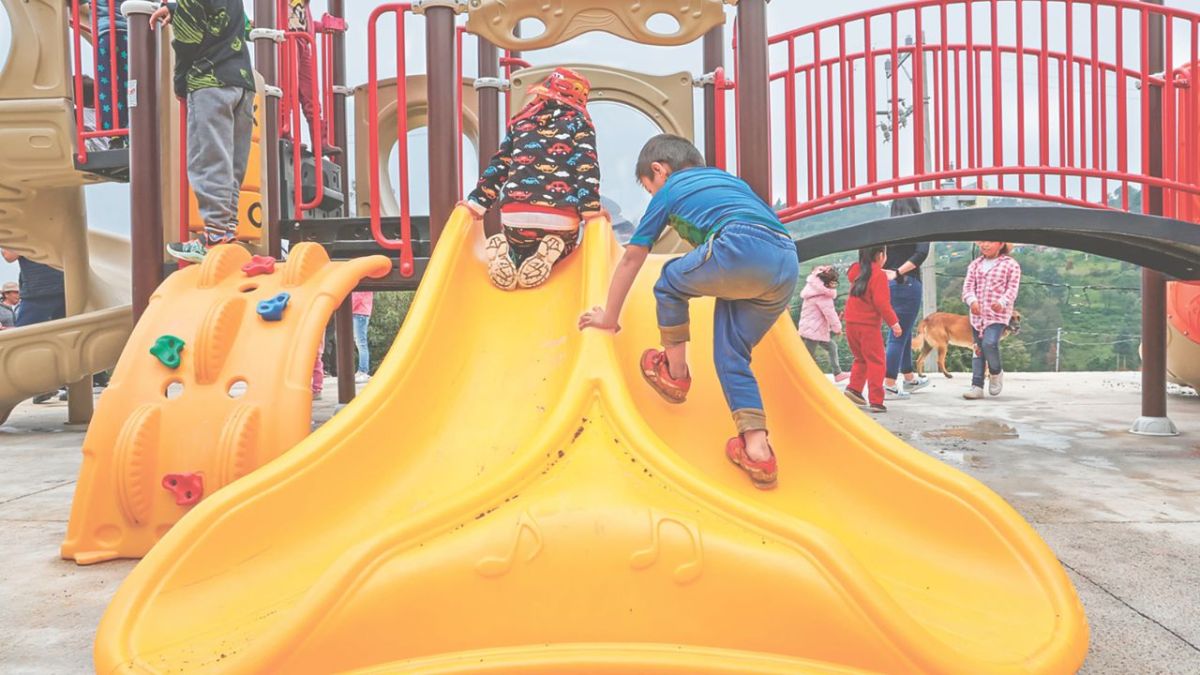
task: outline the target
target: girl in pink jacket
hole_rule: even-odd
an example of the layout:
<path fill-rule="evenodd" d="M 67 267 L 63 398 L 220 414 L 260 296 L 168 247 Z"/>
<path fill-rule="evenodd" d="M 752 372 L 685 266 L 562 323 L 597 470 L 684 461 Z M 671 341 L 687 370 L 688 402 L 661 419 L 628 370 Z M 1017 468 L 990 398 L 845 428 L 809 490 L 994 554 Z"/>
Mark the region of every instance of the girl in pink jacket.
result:
<path fill-rule="evenodd" d="M 840 368 L 837 344 L 831 337 L 842 333 L 842 325 L 836 310 L 835 299 L 837 294 L 838 272 L 831 266 L 816 266 L 807 278 L 805 288 L 801 291 L 802 305 L 798 326 L 799 333 L 815 361 L 818 347 L 826 351 L 836 382 L 842 382 L 850 376 Z"/>

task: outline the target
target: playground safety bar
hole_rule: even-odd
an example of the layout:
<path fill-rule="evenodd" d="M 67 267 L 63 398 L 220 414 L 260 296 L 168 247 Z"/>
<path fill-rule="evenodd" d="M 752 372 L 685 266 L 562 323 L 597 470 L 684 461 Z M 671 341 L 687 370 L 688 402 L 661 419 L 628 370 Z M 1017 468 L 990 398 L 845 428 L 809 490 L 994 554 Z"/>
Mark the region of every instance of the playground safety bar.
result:
<path fill-rule="evenodd" d="M 410 278 L 414 272 L 408 178 L 407 119 L 406 64 L 404 18 L 411 8 L 409 2 L 379 5 L 370 15 L 368 22 L 367 64 L 368 68 L 368 108 L 370 208 L 371 235 L 382 248 L 400 252 L 399 272 L 403 278 Z M 381 185 L 379 148 L 378 57 L 378 21 L 387 13 L 395 17 L 396 39 L 396 83 L 397 155 L 399 167 L 399 175 L 397 188 L 400 213 L 400 239 L 394 240 L 383 236 L 381 221 Z"/>
<path fill-rule="evenodd" d="M 71 0 L 71 15 L 73 62 L 73 75 L 76 133 L 76 157 L 81 164 L 86 163 L 88 154 L 86 141 L 90 139 L 128 137 L 128 124 L 122 124 L 119 103 L 125 99 L 125 92 L 120 91 L 118 69 L 121 65 L 118 58 L 119 49 L 118 32 L 115 25 L 120 15 L 119 0 L 92 0 L 96 2 L 104 2 L 108 9 L 110 26 L 107 32 L 110 77 L 107 84 L 111 109 L 109 116 L 111 124 L 109 129 L 98 128 L 90 130 L 86 128 L 84 111 L 89 102 L 84 100 L 82 53 L 84 44 L 82 30 L 80 5 L 85 4 L 92 5 L 89 11 L 93 61 L 93 96 L 90 102 L 95 115 L 95 127 L 103 127 L 105 117 L 100 94 L 105 85 L 100 75 L 98 20 L 94 4 L 85 0 Z"/>
<path fill-rule="evenodd" d="M 334 85 L 334 61 L 335 57 L 334 39 L 337 34 L 345 33 L 347 26 L 345 19 L 340 17 L 336 17 L 326 13 L 320 18 L 317 29 L 322 41 L 321 57 L 322 73 L 322 90 L 323 94 L 321 110 L 323 114 L 324 132 L 324 138 L 333 139 L 337 138 L 336 117 L 333 113 L 336 104 L 335 97 L 339 93 Z M 321 152 L 323 148 L 316 151 Z"/>
<path fill-rule="evenodd" d="M 712 85 L 714 89 L 713 122 L 715 141 L 714 146 L 716 151 L 713 162 L 716 167 L 725 170 L 727 165 L 726 94 L 727 90 L 734 88 L 734 82 L 726 79 L 724 67 L 718 67 L 712 73 L 708 73 L 694 80 L 693 85 L 699 87 Z"/>
<path fill-rule="evenodd" d="M 1200 63 L 1200 14 L 1126 0 L 920 0 L 847 16 L 769 37 L 772 50 L 786 49 L 787 68 L 769 75 L 772 83 L 782 83 L 786 168 L 786 201 L 780 217 L 788 221 L 846 206 L 904 196 L 983 195 L 1036 199 L 1090 207 L 1114 207 L 1118 197 L 1108 189 L 1116 184 L 1121 209 L 1129 210 L 1132 185 L 1164 189 L 1164 216 L 1200 215 L 1200 168 L 1195 117 L 1200 109 L 1200 87 L 1190 86 L 1190 74 Z M 1156 92 L 1162 95 L 1162 176 L 1150 176 L 1150 99 Z M 1150 23 L 1162 20 L 1165 69 L 1152 69 L 1149 51 Z M 1061 16 L 1067 25 L 1061 40 L 1051 44 L 1049 24 Z M 1036 96 L 1036 119 L 1026 119 L 1027 81 Z M 919 37 L 900 42 L 901 23 Z M 1130 138 L 1136 138 L 1141 158 L 1130 157 Z M 1137 96 L 1140 112 L 1130 113 L 1130 96 Z M 878 156 L 881 143 L 891 145 L 890 155 Z M 800 157 L 806 162 L 801 193 Z M 1041 39 L 1026 43 L 1036 27 Z M 900 77 L 906 62 L 911 69 L 909 78 Z M 1057 148 L 1051 140 L 1053 129 L 1059 129 Z"/>

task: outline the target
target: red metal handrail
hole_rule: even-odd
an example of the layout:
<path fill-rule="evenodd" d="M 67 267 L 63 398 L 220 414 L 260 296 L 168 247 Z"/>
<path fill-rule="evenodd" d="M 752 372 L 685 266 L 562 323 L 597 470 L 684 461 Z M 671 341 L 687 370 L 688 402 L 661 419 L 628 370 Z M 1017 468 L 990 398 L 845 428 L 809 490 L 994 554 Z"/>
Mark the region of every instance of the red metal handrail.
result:
<path fill-rule="evenodd" d="M 714 72 L 714 107 L 713 116 L 715 157 L 713 161 L 717 168 L 726 169 L 727 158 L 726 101 L 726 90 L 732 88 L 733 84 L 725 79 L 724 67 L 717 67 Z"/>
<path fill-rule="evenodd" d="M 769 77 L 782 85 L 787 202 L 780 217 L 794 219 L 853 204 L 910 195 L 988 194 L 1108 207 L 1115 184 L 1122 209 L 1129 209 L 1131 185 L 1164 190 L 1165 215 L 1200 214 L 1195 195 L 1200 195 L 1200 166 L 1179 148 L 1182 128 L 1200 135 L 1192 119 L 1200 107 L 1200 87 L 1191 86 L 1186 64 L 1200 64 L 1200 14 L 1126 0 L 919 0 L 837 18 L 769 37 L 770 44 L 786 50 L 787 66 Z M 1163 93 L 1162 177 L 1149 177 L 1149 100 L 1151 90 Z M 1163 72 L 1150 72 L 1148 38 L 1151 19 L 1165 21 Z M 1049 34 L 1051 10 L 1066 17 L 1067 30 Z M 1128 138 L 1140 141 L 1141 163 L 1128 159 Z M 901 45 L 899 31 L 901 22 L 921 39 Z M 901 60 L 911 67 L 911 82 L 901 82 Z M 1034 35 L 1031 16 L 1040 19 L 1040 42 Z M 1139 96 L 1140 109 L 1129 110 L 1128 96 Z M 890 82 L 880 77 L 882 66 L 891 66 Z M 1027 84 L 1038 101 L 1027 107 Z M 994 190 L 984 183 L 994 177 Z"/>
<path fill-rule="evenodd" d="M 384 4 L 373 10 L 368 21 L 368 134 L 371 233 L 376 242 L 385 249 L 400 251 L 399 273 L 406 279 L 414 274 L 408 180 L 406 63 L 404 17 L 412 9 L 409 3 Z M 397 154 L 399 165 L 399 182 L 397 186 L 400 210 L 400 239 L 394 240 L 383 236 L 381 221 L 381 185 L 379 148 L 377 31 L 379 18 L 388 13 L 394 14 L 396 24 L 396 79 Z"/>
<path fill-rule="evenodd" d="M 85 130 L 84 110 L 88 102 L 84 100 L 82 54 L 84 44 L 82 30 L 80 11 L 81 0 L 71 0 L 72 55 L 73 61 L 73 85 L 76 131 L 76 157 L 81 164 L 86 163 L 88 154 L 86 143 L 88 139 L 128 137 L 128 125 L 121 125 L 119 103 L 122 97 L 118 84 L 118 45 L 116 23 L 119 9 L 117 0 L 94 0 L 90 11 L 93 63 L 92 73 L 93 83 L 92 109 L 95 115 L 96 126 L 103 126 L 103 117 L 100 101 L 101 78 L 99 73 L 98 20 L 94 2 L 105 2 L 108 6 L 110 26 L 107 37 L 109 45 L 110 98 L 112 107 L 111 118 L 112 128 L 107 130 L 101 129 Z"/>

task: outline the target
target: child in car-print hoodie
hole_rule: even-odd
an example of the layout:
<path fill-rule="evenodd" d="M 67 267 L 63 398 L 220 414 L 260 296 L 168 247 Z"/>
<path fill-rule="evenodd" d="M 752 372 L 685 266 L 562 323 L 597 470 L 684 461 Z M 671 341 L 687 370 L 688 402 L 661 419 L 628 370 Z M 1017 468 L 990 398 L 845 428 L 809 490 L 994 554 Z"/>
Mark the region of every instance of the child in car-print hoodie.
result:
<path fill-rule="evenodd" d="M 586 107 L 590 84 L 583 76 L 568 68 L 558 68 L 541 84 L 531 88 L 532 100 L 511 120 L 506 137 L 464 204 L 480 219 L 487 210 L 499 204 L 503 232 L 486 240 L 489 277 L 497 287 L 507 290 L 537 287 L 546 281 L 554 264 L 569 254 L 577 244 L 581 220 L 601 214 L 596 133 Z"/>

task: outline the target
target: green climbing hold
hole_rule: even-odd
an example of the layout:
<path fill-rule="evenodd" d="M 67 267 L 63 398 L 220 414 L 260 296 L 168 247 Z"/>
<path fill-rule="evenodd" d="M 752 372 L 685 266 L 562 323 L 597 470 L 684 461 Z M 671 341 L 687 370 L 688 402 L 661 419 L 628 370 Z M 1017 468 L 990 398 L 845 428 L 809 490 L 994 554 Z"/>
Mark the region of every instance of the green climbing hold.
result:
<path fill-rule="evenodd" d="M 165 366 L 171 369 L 177 369 L 181 362 L 181 351 L 183 350 L 185 343 L 182 339 L 172 335 L 163 335 L 157 339 L 149 351 L 154 356 Z"/>

